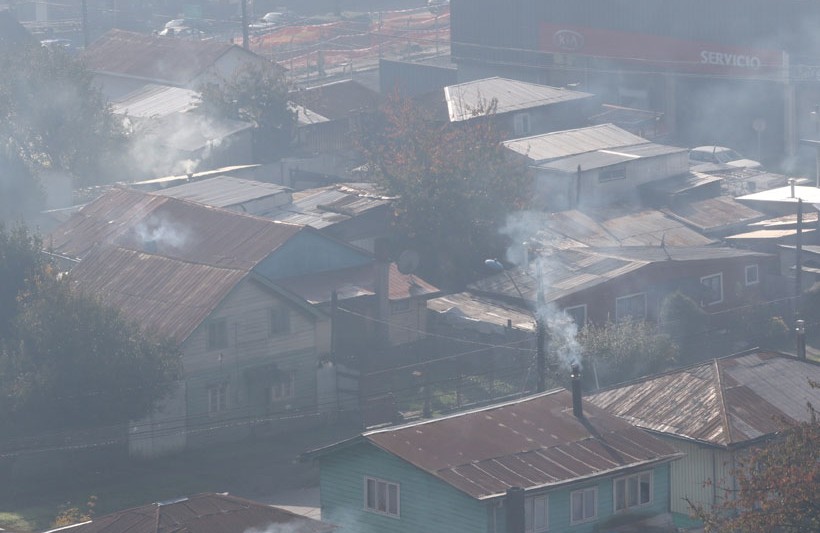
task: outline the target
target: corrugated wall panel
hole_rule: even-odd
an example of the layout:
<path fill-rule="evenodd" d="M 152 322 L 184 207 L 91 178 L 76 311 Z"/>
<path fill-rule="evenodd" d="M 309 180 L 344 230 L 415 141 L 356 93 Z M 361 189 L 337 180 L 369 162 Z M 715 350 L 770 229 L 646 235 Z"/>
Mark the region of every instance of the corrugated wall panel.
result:
<path fill-rule="evenodd" d="M 671 488 L 672 512 L 688 515 L 691 511 L 687 499 L 694 503 L 708 506 L 712 504 L 716 493 L 721 492 L 715 488 L 715 483 L 720 484 L 728 482 L 732 465 L 732 457 L 730 453 L 719 449 L 706 447 L 683 441 L 667 439 L 687 455 L 672 465 L 671 474 L 672 483 Z"/>

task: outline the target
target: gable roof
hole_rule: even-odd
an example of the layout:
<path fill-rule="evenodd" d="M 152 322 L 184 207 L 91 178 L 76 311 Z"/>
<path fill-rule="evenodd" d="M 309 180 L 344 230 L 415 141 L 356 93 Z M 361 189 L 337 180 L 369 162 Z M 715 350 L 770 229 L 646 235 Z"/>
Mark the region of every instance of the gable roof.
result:
<path fill-rule="evenodd" d="M 125 318 L 135 321 L 145 330 L 182 342 L 198 327 L 236 285 L 248 275 L 247 271 L 209 266 L 111 246 L 103 246 L 93 250 L 70 271 L 69 278 L 73 285 L 83 292 L 96 295 L 106 304 L 119 309 Z"/>
<path fill-rule="evenodd" d="M 53 252 L 75 258 L 83 258 L 96 244 L 111 244 L 133 250 L 150 252 L 185 261 L 232 269 L 249 270 L 301 231 L 315 231 L 305 227 L 237 213 L 170 197 L 122 188 L 117 188 L 106 193 L 84 207 L 52 232 L 48 243 Z"/>
<path fill-rule="evenodd" d="M 274 200 L 275 204 L 280 205 L 289 203 L 291 196 L 291 189 L 281 185 L 249 179 L 222 175 L 200 180 L 192 181 L 178 185 L 157 190 L 155 194 L 174 197 L 216 207 L 228 208 L 263 199 Z"/>
<path fill-rule="evenodd" d="M 491 77 L 444 87 L 444 94 L 451 123 L 473 118 L 476 107 L 494 100 L 497 102 L 496 113 L 499 114 L 594 97 L 592 94 L 583 92 L 498 77 Z"/>
<path fill-rule="evenodd" d="M 589 402 L 642 428 L 667 435 L 723 447 L 739 446 L 772 434 L 784 428 L 779 419 L 794 421 L 804 421 L 808 419 L 807 401 L 817 402 L 818 392 L 810 387 L 808 380 L 820 381 L 820 364 L 773 352 L 756 351 L 722 358 L 662 374 L 644 378 L 593 394 L 587 398 Z"/>
<path fill-rule="evenodd" d="M 325 533 L 333 530 L 335 526 L 316 520 L 301 516 L 284 509 L 225 494 L 205 493 L 164 503 L 154 503 L 97 517 L 90 521 L 51 531 L 68 531 L 72 533 L 194 533 L 241 532 L 251 530 L 265 531 L 278 526 L 291 533 Z"/>
<path fill-rule="evenodd" d="M 171 85 L 187 85 L 215 64 L 219 59 L 230 51 L 234 51 L 258 58 L 255 54 L 236 45 L 219 41 L 207 41 L 164 38 L 116 29 L 111 29 L 91 44 L 82 54 L 82 58 L 89 71 L 167 83 Z"/>
<path fill-rule="evenodd" d="M 603 124 L 595 126 L 549 133 L 506 141 L 501 143 L 507 148 L 529 158 L 532 162 L 541 163 L 551 160 L 599 150 L 646 144 L 651 144 L 647 140 L 618 127 L 612 124 Z"/>
<path fill-rule="evenodd" d="M 501 404 L 430 420 L 368 432 L 357 439 L 371 444 L 434 476 L 472 497 L 481 500 L 503 496 L 506 490 L 514 486 L 529 489 L 557 486 L 613 473 L 638 466 L 645 466 L 675 459 L 680 455 L 672 446 L 629 424 L 593 406 L 584 405 L 585 418 L 579 419 L 573 415 L 571 392 L 561 389 Z M 328 453 L 321 450 L 312 453 Z"/>
<path fill-rule="evenodd" d="M 372 90 L 355 80 L 342 80 L 317 86 L 297 90 L 290 93 L 289 97 L 291 101 L 306 109 L 309 114 L 316 114 L 324 118 L 331 120 L 343 119 L 361 111 L 376 111 L 380 98 L 378 92 Z"/>

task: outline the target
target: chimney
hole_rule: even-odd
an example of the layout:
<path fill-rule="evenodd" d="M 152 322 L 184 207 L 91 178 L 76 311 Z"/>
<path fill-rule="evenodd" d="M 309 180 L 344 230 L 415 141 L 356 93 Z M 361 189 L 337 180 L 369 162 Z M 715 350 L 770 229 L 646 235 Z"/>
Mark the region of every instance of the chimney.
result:
<path fill-rule="evenodd" d="M 578 418 L 583 418 L 581 385 L 581 375 L 579 363 L 573 363 L 571 366 L 572 392 L 572 398 L 573 414 Z"/>
<path fill-rule="evenodd" d="M 523 488 L 517 487 L 510 487 L 506 492 L 505 501 L 506 529 L 507 533 L 525 533 L 525 492 Z"/>
<path fill-rule="evenodd" d="M 795 198 L 795 187 L 796 181 L 794 178 L 790 178 L 787 180 L 789 187 L 790 185 L 790 194 L 791 194 L 790 198 Z"/>

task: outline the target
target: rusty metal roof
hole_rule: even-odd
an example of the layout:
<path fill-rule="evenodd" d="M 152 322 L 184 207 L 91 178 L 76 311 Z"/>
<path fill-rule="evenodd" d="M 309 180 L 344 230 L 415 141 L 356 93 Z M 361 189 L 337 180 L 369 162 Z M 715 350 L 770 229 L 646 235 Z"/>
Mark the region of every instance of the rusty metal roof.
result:
<path fill-rule="evenodd" d="M 96 295 L 106 304 L 119 309 L 125 318 L 135 321 L 144 329 L 181 342 L 189 336 L 235 286 L 248 275 L 248 271 L 216 267 L 188 262 L 111 246 L 103 246 L 93 250 L 70 271 L 69 278 L 73 285 L 85 293 Z"/>
<path fill-rule="evenodd" d="M 394 198 L 382 195 L 372 184 L 362 183 L 346 183 L 294 192 L 292 205 L 287 206 L 264 213 L 266 217 L 290 223 L 308 225 L 316 229 L 323 229 L 338 223 L 343 222 L 380 208 L 385 209 Z"/>
<path fill-rule="evenodd" d="M 249 270 L 300 231 L 310 229 L 302 226 L 255 217 L 165 196 L 118 188 L 106 193 L 84 207 L 52 232 L 45 244 L 57 253 L 80 259 L 98 244 L 110 244 L 134 250 L 150 252 L 185 261 L 226 268 Z"/>
<path fill-rule="evenodd" d="M 215 533 L 253 531 L 287 531 L 291 533 L 324 533 L 332 531 L 336 526 L 296 514 L 288 510 L 225 494 L 206 493 L 167 502 L 154 503 L 97 517 L 90 521 L 58 529 L 75 533 Z"/>
<path fill-rule="evenodd" d="M 331 120 L 343 119 L 359 112 L 366 111 L 376 111 L 380 100 L 379 93 L 354 80 L 342 80 L 289 92 L 290 100 L 312 112 Z"/>
<path fill-rule="evenodd" d="M 258 57 L 252 53 L 230 43 L 218 41 L 199 41 L 158 37 L 116 29 L 111 29 L 91 44 L 82 54 L 82 59 L 87 68 L 93 72 L 111 74 L 167 83 L 171 85 L 186 85 L 213 65 L 224 55 L 234 49 L 251 57 Z"/>
<path fill-rule="evenodd" d="M 481 500 L 502 496 L 508 488 L 515 486 L 527 489 L 555 486 L 613 473 L 632 467 L 672 460 L 681 456 L 672 446 L 588 403 L 584 407 L 585 419 L 573 416 L 571 392 L 561 389 L 514 401 L 426 421 L 363 433 L 363 439 L 442 480 L 472 497 Z"/>
<path fill-rule="evenodd" d="M 818 403 L 820 392 L 810 386 L 808 380 L 820 381 L 820 364 L 799 360 L 792 356 L 771 352 L 756 351 L 714 360 L 683 369 L 645 378 L 590 395 L 587 401 L 640 427 L 661 433 L 723 447 L 737 446 L 781 430 L 784 426 L 779 420 L 802 421 L 808 420 L 807 402 Z"/>
<path fill-rule="evenodd" d="M 506 141 L 502 144 L 509 149 L 522 155 L 537 163 L 603 149 L 610 149 L 641 144 L 650 142 L 612 124 L 605 124 L 582 128 L 550 133 Z"/>
<path fill-rule="evenodd" d="M 594 94 L 521 81 L 497 77 L 491 77 L 444 87 L 444 93 L 448 108 L 448 112 L 451 122 L 466 120 L 474 117 L 476 108 L 483 104 L 496 101 L 496 114 L 504 113 L 594 97 Z"/>

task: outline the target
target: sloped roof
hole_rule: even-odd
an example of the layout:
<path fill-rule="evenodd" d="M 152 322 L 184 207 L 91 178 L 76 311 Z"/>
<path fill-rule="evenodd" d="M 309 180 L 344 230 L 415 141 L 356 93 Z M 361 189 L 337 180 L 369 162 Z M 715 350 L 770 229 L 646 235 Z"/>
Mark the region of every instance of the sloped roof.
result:
<path fill-rule="evenodd" d="M 368 88 L 356 80 L 342 80 L 317 86 L 297 90 L 290 93 L 289 97 L 291 101 L 307 109 L 309 113 L 314 113 L 331 121 L 348 117 L 352 114 L 361 111 L 376 111 L 380 100 L 379 93 Z"/>
<path fill-rule="evenodd" d="M 364 433 L 362 439 L 436 477 L 474 498 L 481 500 L 502 496 L 507 489 L 515 486 L 528 489 L 561 485 L 588 478 L 615 473 L 628 468 L 671 460 L 681 456 L 674 448 L 637 428 L 589 404 L 584 406 L 584 419 L 573 416 L 571 392 L 561 389 L 502 404 L 431 420 Z"/>
<path fill-rule="evenodd" d="M 279 195 L 290 199 L 290 189 L 276 184 L 228 176 L 216 176 L 211 178 L 191 182 L 155 191 L 157 195 L 169 196 L 212 206 L 225 208 L 238 205 L 252 201 Z"/>
<path fill-rule="evenodd" d="M 645 378 L 590 395 L 587 401 L 640 427 L 668 435 L 724 447 L 741 445 L 781 430 L 784 425 L 779 420 L 800 421 L 808 420 L 807 401 L 817 403 L 818 391 L 810 387 L 808 380 L 820 381 L 820 365 L 778 353 L 758 351 L 714 360 L 671 372 Z"/>
<path fill-rule="evenodd" d="M 234 49 L 251 57 L 257 57 L 253 53 L 233 44 L 217 41 L 205 41 L 165 38 L 116 29 L 112 29 L 91 44 L 82 54 L 82 59 L 89 70 L 94 72 L 118 75 L 158 82 L 166 82 L 172 85 L 187 85 L 212 66 L 224 55 Z"/>
<path fill-rule="evenodd" d="M 577 210 L 570 210 L 535 215 L 531 216 L 532 224 L 539 229 L 531 240 L 551 247 L 606 246 L 660 246 L 661 242 L 668 246 L 704 246 L 714 243 L 714 239 L 707 237 L 688 227 L 668 214 L 656 209 L 636 209 L 632 207 L 619 207 L 605 208 L 597 208 L 592 214 Z"/>
<path fill-rule="evenodd" d="M 605 168 L 638 159 L 664 156 L 677 153 L 687 152 L 687 149 L 666 145 L 644 142 L 645 143 L 609 149 L 600 149 L 550 160 L 539 164 L 537 168 L 566 173 L 575 173 L 580 166 L 582 171 Z"/>
<path fill-rule="evenodd" d="M 206 493 L 172 501 L 150 504 L 97 517 L 90 521 L 60 529 L 74 533 L 213 533 L 274 530 L 292 533 L 324 533 L 332 531 L 335 527 L 327 523 L 301 516 L 284 509 L 224 494 Z"/>
<path fill-rule="evenodd" d="M 317 229 L 322 229 L 364 214 L 372 210 L 388 205 L 393 199 L 378 192 L 372 184 L 362 183 L 344 183 L 318 188 L 310 189 L 293 193 L 293 203 L 289 206 L 284 206 L 280 209 L 266 213 L 265 216 L 285 222 L 307 225 Z"/>
<path fill-rule="evenodd" d="M 124 317 L 137 323 L 144 329 L 181 342 L 191 334 L 237 284 L 248 275 L 247 271 L 209 266 L 111 246 L 103 246 L 93 250 L 71 270 L 69 277 L 73 285 L 83 292 L 96 295 L 106 304 L 119 309 Z"/>
<path fill-rule="evenodd" d="M 716 197 L 678 203 L 666 211 L 674 217 L 683 221 L 688 225 L 694 227 L 703 232 L 713 232 L 749 224 L 764 219 L 767 215 L 740 203 L 728 196 Z"/>
<path fill-rule="evenodd" d="M 126 115 L 139 118 L 158 118 L 177 113 L 188 111 L 196 107 L 200 95 L 195 91 L 184 88 L 153 84 L 147 84 L 139 89 L 128 93 L 111 101 L 113 113 Z"/>
<path fill-rule="evenodd" d="M 612 124 L 604 124 L 582 128 L 549 133 L 506 141 L 501 144 L 509 149 L 527 157 L 535 163 L 541 163 L 554 159 L 605 149 L 611 149 L 648 143 L 649 141 L 616 126 Z"/>
<path fill-rule="evenodd" d="M 474 117 L 473 113 L 477 106 L 496 100 L 497 104 L 496 110 L 498 114 L 594 97 L 592 94 L 583 92 L 498 77 L 492 77 L 444 87 L 444 93 L 447 104 L 449 117 L 451 122 L 466 120 Z"/>
<path fill-rule="evenodd" d="M 310 228 L 241 214 L 170 197 L 121 188 L 117 188 L 106 193 L 84 207 L 52 232 L 46 243 L 54 252 L 74 258 L 82 258 L 97 244 L 111 244 L 138 251 L 146 251 L 185 261 L 232 269 L 249 270 L 299 232 Z"/>
<path fill-rule="evenodd" d="M 376 270 L 378 266 L 375 262 L 363 266 L 328 272 L 322 272 L 277 280 L 277 284 L 313 304 L 330 302 L 331 293 L 335 290 L 339 299 L 352 298 L 376 294 Z M 416 276 L 399 273 L 396 263 L 391 263 L 388 268 L 388 299 L 393 300 L 405 299 L 411 297 L 425 297 L 439 292 L 438 288 Z"/>
<path fill-rule="evenodd" d="M 532 312 L 526 309 L 490 298 L 465 292 L 450 294 L 427 300 L 427 311 L 436 313 L 454 327 L 465 326 L 485 331 L 489 333 L 502 331 L 507 327 L 508 321 L 513 328 L 523 331 L 535 332 L 535 322 Z"/>

